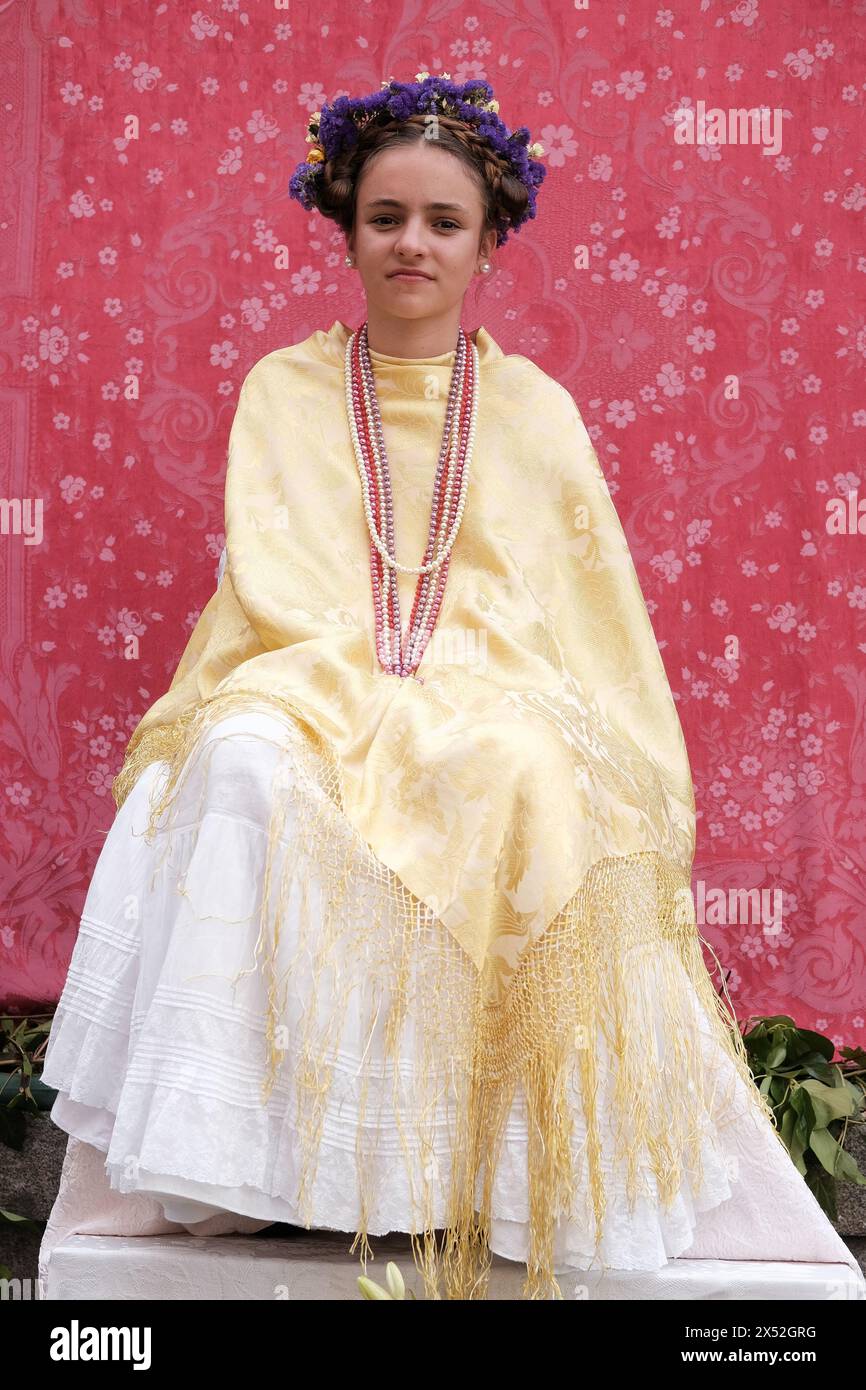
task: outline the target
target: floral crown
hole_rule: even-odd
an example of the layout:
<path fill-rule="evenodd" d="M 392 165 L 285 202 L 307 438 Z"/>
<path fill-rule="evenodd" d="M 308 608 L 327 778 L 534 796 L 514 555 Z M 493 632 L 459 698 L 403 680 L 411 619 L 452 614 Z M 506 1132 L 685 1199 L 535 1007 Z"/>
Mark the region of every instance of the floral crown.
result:
<path fill-rule="evenodd" d="M 308 212 L 317 209 L 316 192 L 324 162 L 358 143 L 359 131 L 373 121 L 406 120 L 415 113 L 440 113 L 472 125 L 507 163 L 509 172 L 526 187 L 529 201 L 524 212 L 512 221 L 505 216 L 498 219 L 496 247 L 504 245 L 509 229 L 515 231 L 527 220 L 536 216 L 536 193 L 548 170 L 536 158 L 545 152 L 540 143 L 529 144 L 530 132 L 525 126 L 510 132 L 497 115 L 499 105 L 488 82 L 474 79 L 461 84 L 452 83 L 447 72 L 438 77 L 419 71 L 413 83 L 396 82 L 393 78 L 382 83 L 382 90 L 359 98 L 339 97 L 312 114 L 308 124 L 306 139 L 312 146 L 306 158 L 297 167 L 290 181 L 289 192 Z"/>

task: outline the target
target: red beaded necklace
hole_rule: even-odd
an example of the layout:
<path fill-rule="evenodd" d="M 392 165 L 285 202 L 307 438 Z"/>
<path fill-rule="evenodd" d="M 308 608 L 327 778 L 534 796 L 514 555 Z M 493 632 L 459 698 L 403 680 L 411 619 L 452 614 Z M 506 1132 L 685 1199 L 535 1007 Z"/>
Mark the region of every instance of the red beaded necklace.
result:
<path fill-rule="evenodd" d="M 370 557 L 376 628 L 376 647 L 379 663 L 386 672 L 403 676 L 414 676 L 435 626 L 443 598 L 452 549 L 462 520 L 475 434 L 478 391 L 478 350 L 460 327 L 452 372 L 441 447 L 435 478 L 427 545 L 421 567 L 402 566 L 396 561 L 391 480 L 367 338 L 367 321 L 346 343 L 345 376 L 347 410 L 355 455 L 361 480 L 365 513 L 371 538 Z M 419 575 L 408 631 L 402 637 L 397 572 Z"/>

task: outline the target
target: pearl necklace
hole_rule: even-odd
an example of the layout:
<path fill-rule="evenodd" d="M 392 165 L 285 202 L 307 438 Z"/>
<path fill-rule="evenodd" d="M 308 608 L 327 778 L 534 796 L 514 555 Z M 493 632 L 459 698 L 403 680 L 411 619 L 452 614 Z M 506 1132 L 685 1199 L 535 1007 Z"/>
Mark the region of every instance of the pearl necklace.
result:
<path fill-rule="evenodd" d="M 414 675 L 435 627 L 443 597 L 451 553 L 463 517 L 476 427 L 478 391 L 478 350 L 460 327 L 433 492 L 427 547 L 420 567 L 403 566 L 396 561 L 393 516 L 393 495 L 365 323 L 347 340 L 345 356 L 345 383 L 348 420 L 362 488 L 365 515 L 371 540 L 370 557 L 378 659 L 384 671 L 424 682 Z M 397 572 L 419 575 L 408 631 L 402 638 Z M 383 519 L 387 541 L 382 540 Z"/>

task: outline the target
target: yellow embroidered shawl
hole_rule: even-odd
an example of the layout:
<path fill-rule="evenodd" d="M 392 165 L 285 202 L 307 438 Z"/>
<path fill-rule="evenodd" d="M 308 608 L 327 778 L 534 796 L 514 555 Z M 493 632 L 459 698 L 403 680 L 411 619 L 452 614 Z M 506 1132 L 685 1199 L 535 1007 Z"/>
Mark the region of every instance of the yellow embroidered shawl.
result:
<path fill-rule="evenodd" d="M 367 531 L 344 405 L 343 352 L 350 330 L 339 321 L 305 341 L 270 353 L 254 365 L 243 385 L 231 434 L 225 494 L 227 572 L 192 634 L 169 692 L 152 706 L 134 732 L 130 748 L 204 696 L 241 688 L 280 692 L 336 751 L 342 770 L 345 811 L 377 855 L 446 924 L 497 992 L 524 950 L 572 895 L 592 863 L 607 854 L 654 849 L 690 870 L 694 845 L 694 792 L 681 727 L 622 528 L 580 414 L 568 392 L 525 357 L 504 354 L 483 327 L 477 333 L 480 375 L 477 433 L 464 518 L 453 553 L 436 631 L 417 671 L 424 683 L 384 673 L 376 660 Z M 397 559 L 410 566 L 422 561 L 453 354 L 419 362 L 371 354 L 393 482 Z M 417 576 L 398 575 L 403 629 L 407 626 Z"/>
<path fill-rule="evenodd" d="M 619 970 L 629 931 L 656 947 L 663 936 L 673 940 L 706 1006 L 717 1000 L 702 962 L 689 889 L 695 830 L 694 792 L 682 730 L 625 537 L 581 415 L 568 392 L 527 357 L 504 353 L 483 326 L 475 334 L 480 369 L 477 431 L 464 517 L 454 548 L 437 627 L 417 671 L 423 682 L 385 673 L 376 660 L 368 536 L 344 400 L 344 351 L 351 330 L 341 321 L 261 358 L 245 376 L 231 433 L 225 493 L 227 569 L 189 639 L 170 689 L 143 715 L 114 788 L 118 806 L 147 761 L 178 756 L 176 734 L 196 713 L 254 695 L 279 701 L 336 767 L 341 811 L 377 861 L 451 939 L 477 984 L 474 1032 L 451 1055 L 478 1078 L 485 1057 L 485 1087 L 497 1091 L 499 1124 L 511 1093 L 500 1085 L 503 1074 L 524 1084 L 553 1163 L 551 1105 L 562 1125 L 562 1066 L 576 1027 L 595 1028 L 602 1010 L 599 953 L 609 949 L 607 970 Z M 416 566 L 423 555 L 454 352 L 421 361 L 371 353 L 393 485 L 397 560 Z M 639 1104 L 628 1144 L 633 1172 L 652 1147 L 659 1182 L 673 1193 L 685 1159 L 687 1122 L 678 1139 L 669 1116 L 647 1117 Z M 657 1087 L 676 1083 L 656 1060 L 638 1056 L 645 1039 L 625 1039 L 628 1004 L 620 999 L 612 1037 L 622 1061 L 622 1107 L 635 1109 L 627 1088 L 643 1086 L 646 1105 Z M 535 1266 L 549 1271 L 555 1182 L 548 1167 L 546 1223 L 534 1224 Z M 670 1025 L 686 1027 L 680 978 L 667 976 Z M 403 628 L 408 623 L 417 576 L 398 576 Z M 592 1181 L 597 1218 L 604 1202 L 597 1128 Z M 560 1004 L 551 1005 L 550 962 L 557 942 Z M 678 1061 L 699 1082 L 700 1062 L 687 1047 Z M 462 1194 L 464 1231 L 472 1225 L 470 1182 Z M 581 1059 L 584 1081 L 596 1063 L 592 1046 Z M 467 1112 L 479 1135 L 478 1094 Z"/>

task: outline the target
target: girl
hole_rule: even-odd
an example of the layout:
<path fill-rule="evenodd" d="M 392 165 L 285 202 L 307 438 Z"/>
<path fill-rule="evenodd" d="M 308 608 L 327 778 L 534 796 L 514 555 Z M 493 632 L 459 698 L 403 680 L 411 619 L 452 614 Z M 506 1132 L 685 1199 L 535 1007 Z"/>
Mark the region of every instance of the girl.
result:
<path fill-rule="evenodd" d="M 683 734 L 626 541 L 583 421 L 569 393 L 526 357 L 506 353 L 482 326 L 468 336 L 460 326 L 465 292 L 509 235 L 533 216 L 544 169 L 527 130 L 507 131 L 488 85 L 422 75 L 316 112 L 291 194 L 340 226 L 366 297 L 366 319 L 356 331 L 340 321 L 257 361 L 243 383 L 228 449 L 225 570 L 189 641 L 171 685 L 137 725 L 114 787 L 119 812 L 98 862 L 48 1050 L 44 1079 L 61 1092 L 52 1113 L 110 1192 L 190 1231 L 279 1222 L 352 1232 L 365 1260 L 370 1235 L 409 1231 L 429 1297 L 484 1298 L 491 1251 L 526 1264 L 525 1297 L 558 1296 L 557 1273 L 594 1266 L 653 1271 L 677 1256 L 818 1261 L 858 1268 L 794 1167 L 751 1077 L 739 1033 L 704 964 L 690 891 L 696 808 Z"/>

